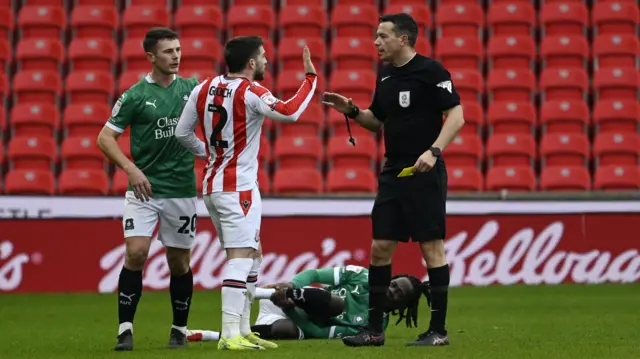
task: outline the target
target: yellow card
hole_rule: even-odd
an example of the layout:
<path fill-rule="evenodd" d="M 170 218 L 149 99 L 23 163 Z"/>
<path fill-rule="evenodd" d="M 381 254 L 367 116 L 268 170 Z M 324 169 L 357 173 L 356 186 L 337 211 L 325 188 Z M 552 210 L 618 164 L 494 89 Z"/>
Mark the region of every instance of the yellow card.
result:
<path fill-rule="evenodd" d="M 414 168 L 413 165 L 412 167 L 408 167 L 403 169 L 397 177 L 399 177 L 397 178 L 411 176 L 415 173 L 413 172 Z"/>

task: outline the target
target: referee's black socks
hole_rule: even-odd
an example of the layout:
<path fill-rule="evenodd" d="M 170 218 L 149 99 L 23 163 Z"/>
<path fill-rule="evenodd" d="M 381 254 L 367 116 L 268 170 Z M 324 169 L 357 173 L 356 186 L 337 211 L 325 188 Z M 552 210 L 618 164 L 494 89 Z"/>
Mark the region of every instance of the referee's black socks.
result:
<path fill-rule="evenodd" d="M 437 332 L 443 335 L 447 334 L 445 327 L 448 297 L 448 291 L 450 280 L 450 271 L 448 263 L 447 265 L 435 268 L 428 268 L 428 272 L 431 291 L 431 317 L 429 329 Z"/>
<path fill-rule="evenodd" d="M 369 305 L 369 324 L 372 329 L 377 332 L 380 333 L 384 332 L 383 327 L 383 317 L 387 293 L 392 277 L 392 268 L 390 263 L 389 265 L 379 266 L 370 265 L 369 270 L 369 286 L 370 290 Z"/>

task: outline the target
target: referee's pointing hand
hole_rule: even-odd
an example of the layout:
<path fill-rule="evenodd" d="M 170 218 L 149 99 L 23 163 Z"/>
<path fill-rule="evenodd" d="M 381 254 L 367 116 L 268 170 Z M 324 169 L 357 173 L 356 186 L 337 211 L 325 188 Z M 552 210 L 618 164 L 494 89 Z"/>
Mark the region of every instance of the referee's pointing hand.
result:
<path fill-rule="evenodd" d="M 352 111 L 354 106 L 351 99 L 336 93 L 326 92 L 323 95 L 323 99 L 322 103 L 344 114 L 346 114 Z"/>
<path fill-rule="evenodd" d="M 436 162 L 437 159 L 429 149 L 428 151 L 424 152 L 418 159 L 414 165 L 414 172 L 427 172 L 431 170 L 434 166 Z"/>

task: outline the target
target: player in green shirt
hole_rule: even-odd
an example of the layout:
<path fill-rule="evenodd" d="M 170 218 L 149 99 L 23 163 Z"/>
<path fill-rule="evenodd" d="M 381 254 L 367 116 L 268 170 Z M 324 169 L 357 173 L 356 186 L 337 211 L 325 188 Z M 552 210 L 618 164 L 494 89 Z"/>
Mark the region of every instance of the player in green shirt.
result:
<path fill-rule="evenodd" d="M 360 328 L 368 324 L 368 304 L 369 300 L 368 269 L 358 266 L 348 265 L 340 267 L 304 271 L 295 276 L 291 282 L 271 285 L 256 290 L 255 298 L 260 299 L 260 310 L 252 331 L 257 332 L 261 338 L 269 340 L 300 339 L 328 339 L 339 338 L 359 332 Z M 429 304 L 430 299 L 428 282 L 422 282 L 414 276 L 399 275 L 394 277 L 388 290 L 384 326 L 388 325 L 389 314 L 400 315 L 396 325 L 405 318 L 407 327 L 417 326 L 417 314 L 420 297 L 424 294 Z M 188 341 L 214 341 L 219 339 L 219 333 L 214 331 L 200 330 L 191 330 Z M 311 287 L 322 283 L 323 288 Z"/>
<path fill-rule="evenodd" d="M 170 331 L 169 348 L 180 348 L 186 346 L 186 328 L 193 288 L 193 277 L 190 267 L 190 252 L 195 240 L 197 199 L 194 155 L 178 143 L 174 136 L 174 130 L 190 93 L 197 84 L 195 79 L 182 78 L 177 75 L 181 56 L 180 42 L 176 33 L 166 28 L 154 28 L 148 31 L 142 45 L 147 58 L 152 63 L 152 70 L 147 76 L 124 92 L 114 106 L 110 117 L 98 137 L 98 145 L 107 157 L 127 174 L 129 183 L 125 198 L 123 218 L 123 226 L 126 245 L 126 260 L 119 276 L 118 291 L 118 304 L 119 326 L 116 350 L 133 350 L 133 320 L 142 292 L 142 273 L 150 247 L 154 231 L 159 222 L 158 238 L 166 248 L 167 259 L 171 274 L 170 293 L 173 312 L 173 324 Z M 130 142 L 132 161 L 125 156 L 116 141 L 128 127 L 130 131 Z"/>

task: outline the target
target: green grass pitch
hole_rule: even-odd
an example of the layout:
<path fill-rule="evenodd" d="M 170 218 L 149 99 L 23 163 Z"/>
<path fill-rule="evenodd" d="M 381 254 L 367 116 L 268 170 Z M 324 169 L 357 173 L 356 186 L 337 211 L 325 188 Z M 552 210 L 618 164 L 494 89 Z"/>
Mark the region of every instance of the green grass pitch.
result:
<path fill-rule="evenodd" d="M 117 328 L 116 298 L 114 294 L 0 295 L 0 359 L 86 358 L 187 358 L 191 359 L 220 357 L 297 359 L 330 358 L 368 359 L 392 357 L 396 359 L 413 358 L 472 358 L 476 359 L 571 358 L 627 359 L 640 358 L 640 288 L 636 285 L 598 285 L 588 286 L 568 285 L 561 286 L 466 287 L 450 289 L 448 329 L 452 343 L 449 347 L 428 348 L 420 347 L 406 348 L 404 344 L 414 339 L 428 324 L 429 313 L 425 302 L 420 309 L 420 329 L 406 329 L 403 324 L 396 326 L 394 321 L 387 332 L 387 346 L 380 348 L 347 348 L 338 340 L 281 341 L 279 350 L 257 352 L 217 352 L 216 342 L 192 343 L 187 350 L 171 351 L 166 349 L 171 316 L 168 293 L 144 293 L 138 309 L 135 326 L 135 352 L 112 352 Z M 195 293 L 190 316 L 190 328 L 220 330 L 220 296 L 218 291 Z"/>

